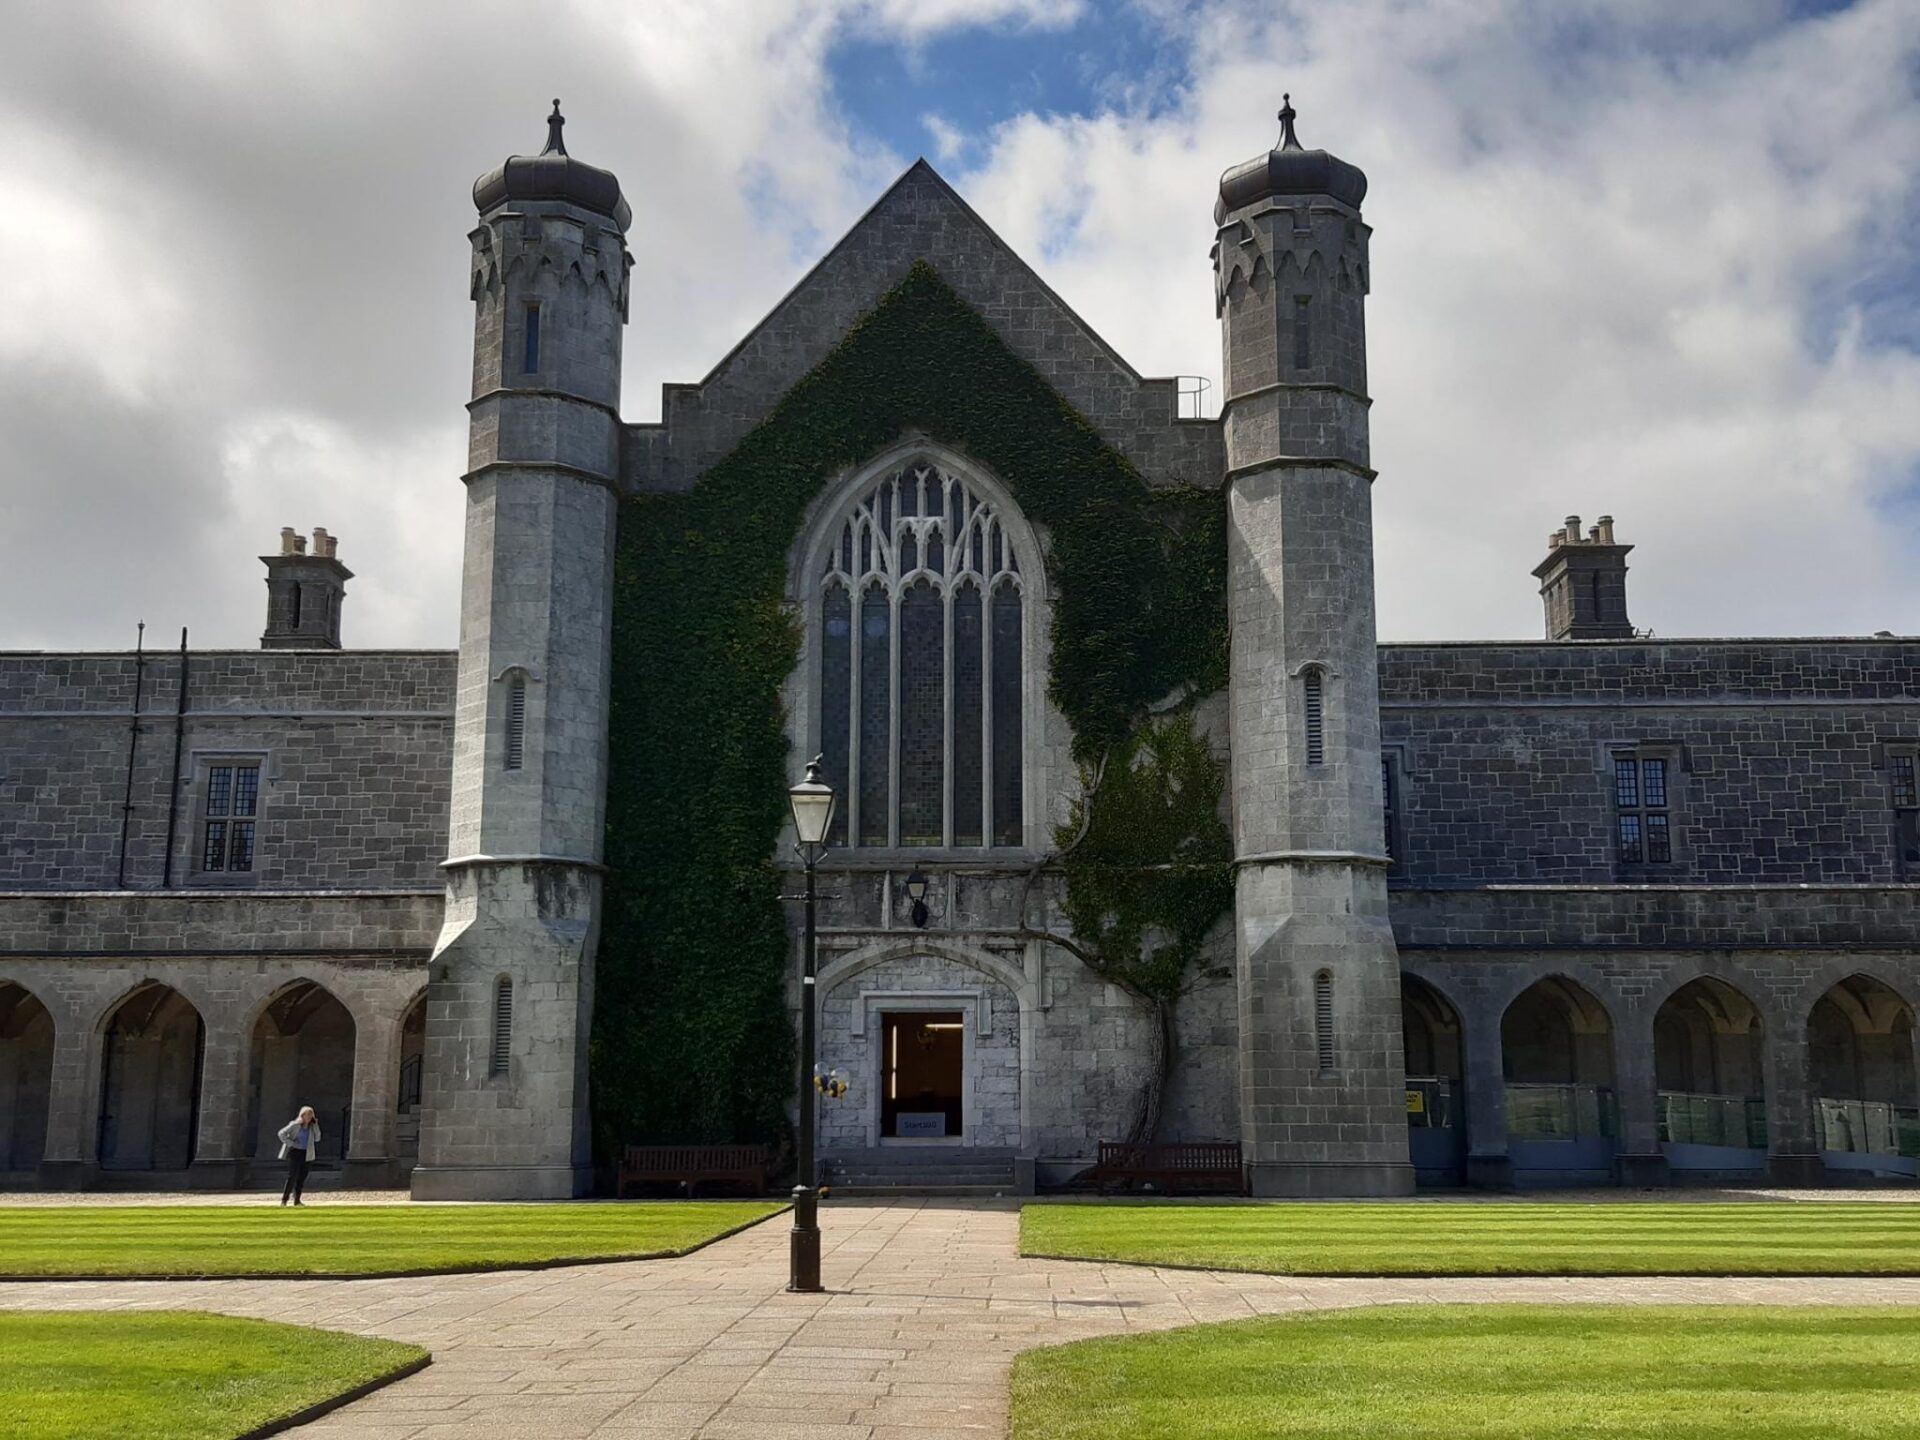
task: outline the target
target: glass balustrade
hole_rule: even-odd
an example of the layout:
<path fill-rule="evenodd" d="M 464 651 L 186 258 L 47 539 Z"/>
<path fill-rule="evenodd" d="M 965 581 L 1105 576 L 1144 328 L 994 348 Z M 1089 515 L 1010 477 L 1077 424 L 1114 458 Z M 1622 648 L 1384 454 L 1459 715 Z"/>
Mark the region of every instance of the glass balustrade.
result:
<path fill-rule="evenodd" d="M 1660 1090 L 1655 1100 L 1661 1142 L 1763 1149 L 1767 1147 L 1767 1122 L 1764 1102 L 1760 1097 Z"/>
<path fill-rule="evenodd" d="M 1614 1137 L 1617 1133 L 1617 1105 L 1611 1088 L 1585 1085 L 1509 1082 L 1506 1086 L 1506 1132 L 1511 1139 L 1538 1140 L 1569 1140 Z"/>
<path fill-rule="evenodd" d="M 1920 1108 L 1895 1106 L 1890 1103 L 1820 1097 L 1814 1101 L 1816 1128 L 1821 1149 L 1829 1152 L 1889 1155 L 1920 1159 Z"/>

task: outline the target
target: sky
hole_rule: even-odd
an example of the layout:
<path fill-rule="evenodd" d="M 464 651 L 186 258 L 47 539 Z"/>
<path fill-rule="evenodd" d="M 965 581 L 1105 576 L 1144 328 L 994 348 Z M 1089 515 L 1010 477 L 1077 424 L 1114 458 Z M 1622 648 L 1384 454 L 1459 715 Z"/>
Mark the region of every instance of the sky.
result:
<path fill-rule="evenodd" d="M 246 0 L 0 2 L 0 648 L 128 648 L 142 619 L 151 644 L 252 647 L 266 613 L 262 565 L 282 525 L 329 528 L 353 571 L 344 624 L 350 646 L 449 647 L 456 641 L 471 313 L 466 289 L 472 179 L 510 154 L 538 151 L 550 98 L 563 97 L 570 151 L 617 173 L 636 213 L 623 411 L 657 419 L 661 384 L 700 379 L 913 160 L 924 154 L 1079 313 L 1146 374 L 1220 376 L 1208 252 L 1218 174 L 1274 144 L 1281 93 L 1292 93 L 1301 137 L 1364 168 L 1373 259 L 1369 330 L 1380 635 L 1385 639 L 1533 638 L 1542 628 L 1533 568 L 1563 516 L 1611 513 L 1632 552 L 1632 618 L 1658 635 L 1920 634 L 1920 5 L 1911 0 L 1555 0 L 564 0 L 262 5 Z"/>

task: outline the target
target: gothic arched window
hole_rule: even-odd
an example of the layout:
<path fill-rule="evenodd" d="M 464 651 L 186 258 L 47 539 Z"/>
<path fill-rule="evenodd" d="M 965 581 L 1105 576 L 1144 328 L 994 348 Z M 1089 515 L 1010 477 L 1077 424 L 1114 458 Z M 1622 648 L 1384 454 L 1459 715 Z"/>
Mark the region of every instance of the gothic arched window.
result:
<path fill-rule="evenodd" d="M 996 506 L 966 479 L 919 460 L 887 475 L 857 500 L 831 537 L 820 573 L 820 741 L 826 775 L 844 797 L 834 817 L 832 843 L 862 846 L 1019 846 L 1023 841 L 1023 594 L 1020 556 Z"/>

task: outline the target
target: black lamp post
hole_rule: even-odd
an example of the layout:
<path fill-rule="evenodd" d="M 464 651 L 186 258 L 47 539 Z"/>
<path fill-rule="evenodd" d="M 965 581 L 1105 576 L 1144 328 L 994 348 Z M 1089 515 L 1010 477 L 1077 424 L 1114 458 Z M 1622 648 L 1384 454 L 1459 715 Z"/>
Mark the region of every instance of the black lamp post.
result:
<path fill-rule="evenodd" d="M 805 864 L 806 882 L 801 1012 L 798 1162 L 799 1172 L 793 1194 L 793 1223 L 790 1239 L 790 1292 L 818 1292 L 822 1290 L 814 1148 L 815 1116 L 814 1076 L 816 1043 L 816 865 L 825 845 L 835 806 L 835 792 L 820 776 L 821 757 L 817 756 L 807 766 L 804 780 L 790 788 L 789 795 L 798 848 Z"/>

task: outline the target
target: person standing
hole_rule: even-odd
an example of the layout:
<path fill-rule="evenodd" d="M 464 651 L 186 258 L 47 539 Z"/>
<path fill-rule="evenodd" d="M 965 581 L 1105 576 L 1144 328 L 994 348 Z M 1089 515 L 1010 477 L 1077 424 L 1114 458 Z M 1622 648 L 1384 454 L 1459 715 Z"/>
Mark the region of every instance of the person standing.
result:
<path fill-rule="evenodd" d="M 310 1106 L 302 1106 L 297 1117 L 279 1130 L 278 1137 L 281 1142 L 280 1156 L 288 1161 L 287 1178 L 281 1201 L 283 1207 L 290 1200 L 296 1206 L 303 1206 L 302 1195 L 309 1165 L 317 1152 L 321 1134 L 315 1110 Z"/>

